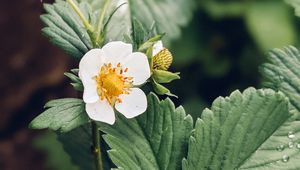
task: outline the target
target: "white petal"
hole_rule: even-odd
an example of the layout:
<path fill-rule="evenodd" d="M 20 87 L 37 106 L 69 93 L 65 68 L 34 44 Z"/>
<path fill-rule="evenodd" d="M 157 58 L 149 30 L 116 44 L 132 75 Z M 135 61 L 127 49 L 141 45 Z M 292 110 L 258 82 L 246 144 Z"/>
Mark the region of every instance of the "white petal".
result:
<path fill-rule="evenodd" d="M 84 88 L 83 95 L 83 99 L 85 103 L 95 103 L 98 99 L 99 101 L 99 97 L 97 91 L 97 85 L 95 80 L 91 78 L 86 78 L 85 76 L 87 75 L 82 75 L 81 77 Z"/>
<path fill-rule="evenodd" d="M 159 41 L 158 41 L 153 45 L 152 56 L 154 56 L 160 52 L 162 49 L 163 51 L 164 46 L 163 48 L 163 44 L 161 40 Z"/>
<path fill-rule="evenodd" d="M 146 82 L 146 81 L 150 76 L 150 69 L 147 57 L 144 53 L 138 52 L 136 52 L 129 55 L 123 60 L 121 60 L 122 67 L 124 68 L 128 68 L 128 71 L 123 75 L 133 77 L 133 85 L 140 85 Z"/>
<path fill-rule="evenodd" d="M 92 49 L 83 56 L 79 64 L 79 75 L 82 80 L 82 76 L 85 75 L 85 77 L 92 77 L 96 75 L 99 71 L 104 62 L 105 57 L 104 56 L 103 50 L 99 49 Z"/>
<path fill-rule="evenodd" d="M 115 116 L 113 108 L 111 107 L 107 101 L 103 101 L 99 100 L 97 102 L 93 103 L 87 103 L 86 106 L 86 111 L 89 117 L 94 120 L 103 122 L 113 125 L 115 121 Z"/>
<path fill-rule="evenodd" d="M 119 41 L 116 41 L 108 43 L 107 44 L 103 46 L 102 50 L 104 51 L 106 57 L 105 61 L 106 63 L 110 63 L 114 66 L 118 64 L 122 58 L 126 57 L 127 56 L 132 53 L 132 46 L 133 45 L 129 44 Z"/>
<path fill-rule="evenodd" d="M 137 88 L 132 88 L 130 94 L 124 94 L 120 96 L 120 99 L 123 101 L 120 103 L 117 102 L 115 105 L 116 110 L 117 110 L 127 118 L 132 118 L 137 116 L 145 112 L 147 108 L 147 99 L 145 94 L 141 89 Z"/>

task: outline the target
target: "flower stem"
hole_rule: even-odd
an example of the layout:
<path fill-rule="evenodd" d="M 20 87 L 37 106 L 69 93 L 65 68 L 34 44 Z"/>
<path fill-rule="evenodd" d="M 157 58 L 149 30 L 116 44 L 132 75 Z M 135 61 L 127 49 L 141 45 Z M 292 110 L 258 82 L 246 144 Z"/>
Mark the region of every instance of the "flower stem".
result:
<path fill-rule="evenodd" d="M 90 24 L 89 22 L 85 17 L 78 6 L 77 6 L 73 0 L 66 0 L 70 5 L 79 17 L 83 23 L 86 29 L 92 32 L 93 32 L 93 28 Z"/>
<path fill-rule="evenodd" d="M 96 32 L 96 42 L 100 45 L 102 45 L 103 38 L 103 34 L 102 36 L 104 29 L 103 31 L 104 27 L 104 18 L 108 8 L 111 1 L 109 0 L 105 0 L 105 3 L 101 13 L 100 12 L 98 23 L 97 21 Z"/>
<path fill-rule="evenodd" d="M 101 138 L 99 130 L 97 125 L 96 122 L 92 121 L 91 123 L 92 125 L 92 129 L 93 151 L 95 162 L 95 164 L 96 170 L 103 170 L 102 158 L 101 153 L 100 140 Z"/>

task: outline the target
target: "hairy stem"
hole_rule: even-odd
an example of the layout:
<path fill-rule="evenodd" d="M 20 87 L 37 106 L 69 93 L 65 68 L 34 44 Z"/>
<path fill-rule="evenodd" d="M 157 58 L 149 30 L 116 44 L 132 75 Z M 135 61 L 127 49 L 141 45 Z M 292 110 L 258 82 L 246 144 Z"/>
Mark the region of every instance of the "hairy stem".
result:
<path fill-rule="evenodd" d="M 97 125 L 96 122 L 93 121 L 91 122 L 92 126 L 92 130 L 93 146 L 93 151 L 95 162 L 96 170 L 103 170 L 102 158 L 101 153 L 100 140 L 101 138 L 99 130 Z"/>
<path fill-rule="evenodd" d="M 91 26 L 89 22 L 85 17 L 78 6 L 77 6 L 73 0 L 66 0 L 70 5 L 79 17 L 83 23 L 86 29 L 92 32 L 93 31 L 93 27 Z"/>
<path fill-rule="evenodd" d="M 104 18 L 108 8 L 111 1 L 109 0 L 105 0 L 105 3 L 101 13 L 100 12 L 98 23 L 97 21 L 96 32 L 96 42 L 100 45 L 101 45 L 103 37 L 102 38 L 104 23 Z"/>

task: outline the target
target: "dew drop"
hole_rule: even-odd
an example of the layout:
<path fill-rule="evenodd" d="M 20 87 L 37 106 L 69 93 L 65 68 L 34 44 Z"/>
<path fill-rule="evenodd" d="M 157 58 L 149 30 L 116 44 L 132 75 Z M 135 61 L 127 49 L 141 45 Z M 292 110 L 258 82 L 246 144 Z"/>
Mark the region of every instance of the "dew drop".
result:
<path fill-rule="evenodd" d="M 288 144 L 289 149 L 290 148 L 293 148 L 294 146 L 294 144 L 291 140 Z"/>
<path fill-rule="evenodd" d="M 289 156 L 288 155 L 284 155 L 282 158 L 282 162 L 287 163 L 289 160 Z"/>
<path fill-rule="evenodd" d="M 284 150 L 285 149 L 284 145 L 281 145 L 277 147 L 276 150 L 280 152 Z"/>
<path fill-rule="evenodd" d="M 298 142 L 296 145 L 297 150 L 298 149 L 300 149 L 300 144 Z"/>
<path fill-rule="evenodd" d="M 295 134 L 291 131 L 289 132 L 288 133 L 288 138 L 293 139 L 295 136 Z"/>

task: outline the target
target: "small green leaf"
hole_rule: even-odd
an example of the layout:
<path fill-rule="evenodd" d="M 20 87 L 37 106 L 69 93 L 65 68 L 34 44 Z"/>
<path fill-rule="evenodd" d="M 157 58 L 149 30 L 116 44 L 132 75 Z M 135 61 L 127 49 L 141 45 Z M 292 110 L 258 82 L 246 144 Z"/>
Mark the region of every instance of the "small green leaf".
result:
<path fill-rule="evenodd" d="M 48 128 L 53 130 L 56 131 L 58 130 L 62 132 L 67 132 L 81 125 L 85 124 L 90 121 L 85 111 L 85 105 L 83 101 L 79 99 L 69 98 L 65 98 L 67 99 L 61 99 L 53 100 L 49 102 L 44 106 L 48 109 L 42 113 L 38 116 L 30 123 L 29 127 L 35 129 L 43 129 Z"/>
<path fill-rule="evenodd" d="M 186 154 L 187 148 L 187 142 L 192 130 L 192 126 L 193 122 L 191 117 L 186 115 L 182 107 L 175 108 L 174 104 L 168 99 L 161 101 L 153 94 L 149 94 L 148 97 L 148 107 L 146 112 L 134 119 L 127 119 L 118 113 L 116 123 L 112 126 L 100 123 L 100 129 L 105 132 L 104 139 L 111 148 L 109 151 L 109 156 L 119 169 L 138 170 L 143 169 L 152 170 L 157 169 L 174 170 L 181 169 L 181 159 Z"/>
<path fill-rule="evenodd" d="M 275 92 L 269 89 L 259 90 L 253 88 L 249 88 L 242 93 L 238 91 L 233 92 L 229 97 L 218 97 L 213 103 L 211 109 L 205 109 L 202 114 L 200 119 L 196 120 L 194 135 L 190 138 L 187 158 L 183 160 L 183 170 L 229 170 L 238 169 L 257 149 L 262 143 L 272 135 L 274 131 L 280 127 L 290 116 L 288 108 L 288 99 L 280 92 Z"/>
<path fill-rule="evenodd" d="M 142 43 L 144 43 L 148 37 L 147 36 L 148 33 L 146 31 L 142 23 L 135 18 L 133 18 L 132 21 L 132 35 L 134 42 L 134 49 L 138 49 Z"/>
<path fill-rule="evenodd" d="M 151 46 L 152 48 L 154 44 L 158 41 L 162 39 L 162 37 L 166 34 L 160 34 L 156 35 L 152 37 L 141 45 L 138 50 L 139 51 L 147 51 Z M 152 53 L 151 56 L 152 58 Z"/>
<path fill-rule="evenodd" d="M 168 71 L 160 70 L 155 70 L 157 69 L 153 70 L 153 78 L 154 78 L 156 82 L 161 83 L 168 83 L 174 80 L 180 79 L 180 78 L 179 74 L 181 73 L 173 73 Z"/>

